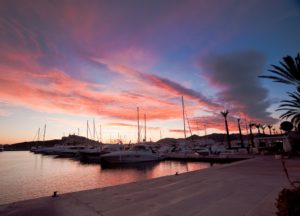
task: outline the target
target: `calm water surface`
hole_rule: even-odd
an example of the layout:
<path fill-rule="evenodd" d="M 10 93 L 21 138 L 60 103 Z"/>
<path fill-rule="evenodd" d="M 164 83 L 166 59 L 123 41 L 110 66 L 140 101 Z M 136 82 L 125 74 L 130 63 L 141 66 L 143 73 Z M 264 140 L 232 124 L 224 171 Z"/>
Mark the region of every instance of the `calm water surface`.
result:
<path fill-rule="evenodd" d="M 52 195 L 53 191 L 57 191 L 63 193 L 103 187 L 121 184 L 175 174 L 177 172 L 181 173 L 191 171 L 203 169 L 210 167 L 210 163 L 194 162 L 164 161 L 156 163 L 135 165 L 110 168 L 104 168 L 97 164 L 83 164 L 78 161 L 62 158 L 56 158 L 52 156 L 45 156 L 38 154 L 34 154 L 27 151 L 21 151 L 17 152 L 0 152 L 0 204 L 8 203 L 16 201 Z"/>

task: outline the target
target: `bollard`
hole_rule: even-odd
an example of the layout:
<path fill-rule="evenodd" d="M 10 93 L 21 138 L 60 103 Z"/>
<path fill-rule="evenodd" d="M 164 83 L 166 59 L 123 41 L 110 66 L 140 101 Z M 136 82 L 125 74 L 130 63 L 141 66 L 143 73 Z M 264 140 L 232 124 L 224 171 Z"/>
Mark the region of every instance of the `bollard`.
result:
<path fill-rule="evenodd" d="M 58 197 L 57 192 L 58 191 L 54 191 L 52 197 Z"/>
<path fill-rule="evenodd" d="M 178 175 L 180 173 L 176 172 L 175 175 Z"/>

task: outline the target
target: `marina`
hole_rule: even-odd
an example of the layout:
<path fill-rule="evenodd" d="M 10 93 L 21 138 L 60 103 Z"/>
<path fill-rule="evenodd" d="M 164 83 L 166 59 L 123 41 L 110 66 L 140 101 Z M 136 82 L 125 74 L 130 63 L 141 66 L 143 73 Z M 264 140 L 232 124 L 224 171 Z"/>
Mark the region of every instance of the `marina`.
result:
<path fill-rule="evenodd" d="M 173 175 L 177 172 L 182 173 L 211 167 L 211 163 L 170 161 L 163 161 L 159 162 L 124 166 L 120 166 L 104 167 L 99 164 L 86 164 L 72 158 L 58 158 L 52 155 L 35 154 L 28 151 L 5 151 L 0 153 L 0 186 L 0 204 L 8 203 L 28 199 L 52 195 L 53 191 L 58 191 L 58 193 L 64 193 L 104 187 L 155 178 L 168 175 Z"/>
<path fill-rule="evenodd" d="M 23 215 L 75 215 L 103 215 L 107 216 L 130 215 L 221 215 L 235 215 L 264 216 L 275 215 L 276 209 L 274 203 L 280 189 L 288 185 L 288 181 L 286 178 L 281 166 L 280 160 L 276 160 L 273 156 L 262 156 L 252 159 L 192 172 L 158 178 L 151 180 L 147 180 L 105 188 L 72 193 L 64 194 L 58 193 L 58 197 L 53 197 L 49 196 L 41 198 L 3 205 L 0 206 L 0 214 L 4 216 Z M 295 179 L 300 178 L 299 159 L 290 159 L 286 161 L 291 178 Z"/>
<path fill-rule="evenodd" d="M 77 0 L 42 1 L 34 0 L 0 0 L 0 216 L 95 216 L 251 216 L 300 216 L 300 31 L 297 27 L 300 14 L 300 1 L 294 0 L 238 1 L 230 0 L 226 1 L 192 0 L 181 1 Z"/>

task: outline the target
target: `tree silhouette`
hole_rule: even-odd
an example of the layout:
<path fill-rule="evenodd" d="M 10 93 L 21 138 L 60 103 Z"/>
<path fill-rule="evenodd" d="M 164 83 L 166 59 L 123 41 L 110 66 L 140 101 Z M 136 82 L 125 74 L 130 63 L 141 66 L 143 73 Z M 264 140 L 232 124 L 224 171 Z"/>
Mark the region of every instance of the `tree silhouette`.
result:
<path fill-rule="evenodd" d="M 220 112 L 222 116 L 223 116 L 225 121 L 225 125 L 227 137 L 228 148 L 231 149 L 231 143 L 229 133 L 227 118 L 229 111 L 227 110 L 222 111 Z"/>
<path fill-rule="evenodd" d="M 252 131 L 252 127 L 256 126 L 256 124 L 254 123 L 250 123 L 249 126 L 250 131 L 250 135 L 251 143 L 252 147 L 254 147 L 254 139 Z"/>
<path fill-rule="evenodd" d="M 258 131 L 259 136 L 260 135 L 260 131 L 261 125 L 259 124 L 257 124 L 255 125 Z"/>
<path fill-rule="evenodd" d="M 244 148 L 243 136 L 242 135 L 240 124 L 240 118 L 237 119 L 238 124 L 239 134 L 241 143 L 241 147 Z"/>
<path fill-rule="evenodd" d="M 294 126 L 299 128 L 300 118 L 300 94 L 297 92 L 293 93 L 288 93 L 289 97 L 290 95 L 291 100 L 285 100 L 281 101 L 282 103 L 277 110 L 286 111 L 286 112 L 281 115 L 280 118 L 282 119 L 286 119 L 291 118 L 291 122 L 295 125 Z"/>
<path fill-rule="evenodd" d="M 275 82 L 278 82 L 296 86 L 297 90 L 300 92 L 300 56 L 299 52 L 298 54 L 294 60 L 293 57 L 289 56 L 284 57 L 282 62 L 281 60 L 280 65 L 281 66 L 271 65 L 273 69 L 267 70 L 269 71 L 275 75 L 263 75 L 258 77 L 271 79 Z"/>
<path fill-rule="evenodd" d="M 272 65 L 272 69 L 268 70 L 273 75 L 264 75 L 259 77 L 263 78 L 267 78 L 272 80 L 272 81 L 286 84 L 296 86 L 296 91 L 292 93 L 288 92 L 289 99 L 281 101 L 281 104 L 277 110 L 278 111 L 286 111 L 279 117 L 282 119 L 288 119 L 290 118 L 295 127 L 299 129 L 300 117 L 300 53 L 294 58 L 290 56 L 283 57 L 283 61 L 279 62 L 280 66 Z"/>
<path fill-rule="evenodd" d="M 270 135 L 272 135 L 272 131 L 271 130 L 273 126 L 269 124 L 269 125 L 266 126 L 269 128 Z"/>
<path fill-rule="evenodd" d="M 261 128 L 263 132 L 263 135 L 265 135 L 265 131 L 266 125 L 261 125 Z"/>

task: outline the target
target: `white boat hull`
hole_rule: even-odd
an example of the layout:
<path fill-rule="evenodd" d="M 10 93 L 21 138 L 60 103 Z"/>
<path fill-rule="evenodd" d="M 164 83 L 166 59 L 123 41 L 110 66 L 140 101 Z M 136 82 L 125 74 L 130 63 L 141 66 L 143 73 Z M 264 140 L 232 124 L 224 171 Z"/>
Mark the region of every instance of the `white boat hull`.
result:
<path fill-rule="evenodd" d="M 128 163 L 135 163 L 144 162 L 157 161 L 161 160 L 161 157 L 155 154 L 147 153 L 149 152 L 130 151 L 119 151 L 117 152 L 110 153 L 103 155 L 102 154 L 101 160 L 105 162 L 113 164 Z"/>

